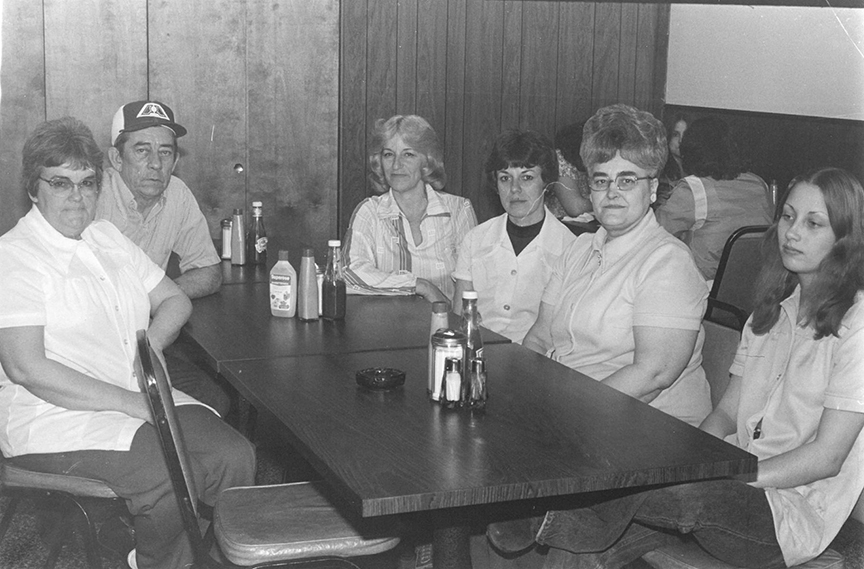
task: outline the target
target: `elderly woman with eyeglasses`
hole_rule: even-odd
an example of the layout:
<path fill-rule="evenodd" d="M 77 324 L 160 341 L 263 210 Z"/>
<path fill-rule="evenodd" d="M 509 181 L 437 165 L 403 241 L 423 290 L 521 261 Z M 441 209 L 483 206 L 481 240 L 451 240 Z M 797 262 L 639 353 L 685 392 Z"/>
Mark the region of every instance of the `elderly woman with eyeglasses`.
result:
<path fill-rule="evenodd" d="M 711 412 L 710 389 L 701 366 L 702 331 L 701 321 L 706 305 L 707 290 L 686 246 L 659 226 L 649 206 L 656 198 L 658 174 L 662 171 L 668 151 L 664 126 L 650 114 L 621 104 L 603 108 L 586 122 L 580 153 L 588 172 L 593 211 L 602 227 L 594 234 L 581 234 L 558 260 L 542 298 L 537 319 L 522 344 L 695 426 Z"/>
<path fill-rule="evenodd" d="M 102 480 L 125 501 L 134 521 L 136 546 L 126 558 L 131 567 L 184 567 L 192 564 L 192 553 L 147 403 L 134 374 L 136 331 L 144 328 L 158 356 L 175 339 L 191 312 L 191 302 L 173 281 L 109 221 L 94 221 L 104 158 L 89 129 L 77 119 L 66 117 L 38 125 L 23 146 L 22 182 L 33 207 L 0 241 L 0 409 L 0 449 L 8 463 L 31 470 Z M 181 392 L 173 391 L 180 422 L 200 495 L 194 497 L 212 505 L 223 488 L 254 484 L 255 460 L 253 446 L 208 408 Z"/>

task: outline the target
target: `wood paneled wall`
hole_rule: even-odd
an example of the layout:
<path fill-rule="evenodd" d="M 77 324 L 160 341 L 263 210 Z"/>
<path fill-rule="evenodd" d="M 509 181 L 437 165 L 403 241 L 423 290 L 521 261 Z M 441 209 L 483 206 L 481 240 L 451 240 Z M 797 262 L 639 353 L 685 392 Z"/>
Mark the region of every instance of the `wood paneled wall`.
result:
<path fill-rule="evenodd" d="M 662 109 L 669 7 L 661 4 L 480 0 L 104 0 L 89 3 L 55 0 L 4 0 L 0 117 L 0 233 L 10 228 L 30 206 L 19 184 L 21 145 L 32 128 L 43 120 L 71 114 L 90 124 L 99 143 L 107 147 L 111 117 L 123 102 L 152 97 L 170 104 L 190 133 L 181 140 L 181 161 L 176 173 L 193 189 L 216 236 L 219 220 L 256 199 L 264 201 L 268 231 L 293 249 L 308 243 L 323 255 L 326 239 L 344 233 L 352 210 L 366 195 L 366 141 L 369 125 L 377 118 L 413 113 L 426 117 L 444 139 L 449 191 L 471 197 L 481 221 L 501 211 L 497 198 L 482 188 L 482 167 L 488 143 L 506 127 L 534 128 L 552 137 L 557 128 L 588 117 L 599 106 L 621 101 L 655 112 Z"/>
<path fill-rule="evenodd" d="M 326 240 L 336 234 L 338 102 L 339 0 L 100 0 L 86 3 L 61 0 L 3 0 L 0 136 L 0 234 L 10 228 L 30 207 L 19 182 L 22 145 L 28 133 L 40 122 L 66 115 L 75 115 L 90 126 L 99 144 L 108 147 L 111 118 L 122 103 L 151 97 L 169 104 L 189 133 L 180 140 L 181 158 L 176 173 L 192 188 L 216 236 L 220 219 L 229 216 L 234 207 L 249 208 L 252 200 L 263 200 L 268 230 L 299 259 L 301 243 L 315 246 L 323 262 Z M 243 165 L 243 173 L 235 172 L 235 164 Z"/>
<path fill-rule="evenodd" d="M 369 128 L 375 119 L 400 114 L 417 114 L 427 118 L 443 141 L 449 192 L 470 197 L 481 221 L 502 211 L 497 197 L 484 189 L 482 167 L 490 141 L 509 126 L 537 130 L 553 139 L 556 129 L 588 117 L 601 106 L 621 101 L 660 114 L 664 94 L 669 5 L 657 4 L 482 0 L 352 0 L 341 3 L 340 127 L 340 177 L 339 230 L 344 233 L 354 207 L 372 191 L 366 180 L 366 146 Z"/>

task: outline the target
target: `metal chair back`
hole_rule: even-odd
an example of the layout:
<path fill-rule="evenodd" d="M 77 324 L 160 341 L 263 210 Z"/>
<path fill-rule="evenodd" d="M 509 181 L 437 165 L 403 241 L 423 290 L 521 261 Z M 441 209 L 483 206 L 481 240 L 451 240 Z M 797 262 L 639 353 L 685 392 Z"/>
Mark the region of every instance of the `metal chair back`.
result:
<path fill-rule="evenodd" d="M 196 566 L 204 567 L 211 564 L 198 524 L 198 506 L 194 480 L 182 436 L 166 371 L 154 353 L 144 330 L 138 330 L 137 335 L 137 353 L 134 365 L 141 389 L 146 394 L 165 459 L 173 489 L 178 499 L 184 527 L 192 545 Z"/>
<path fill-rule="evenodd" d="M 734 231 L 727 240 L 719 262 L 718 267 L 709 297 L 731 305 L 747 315 L 752 312 L 754 304 L 753 296 L 755 282 L 761 266 L 761 251 L 763 236 L 769 226 L 745 226 Z"/>

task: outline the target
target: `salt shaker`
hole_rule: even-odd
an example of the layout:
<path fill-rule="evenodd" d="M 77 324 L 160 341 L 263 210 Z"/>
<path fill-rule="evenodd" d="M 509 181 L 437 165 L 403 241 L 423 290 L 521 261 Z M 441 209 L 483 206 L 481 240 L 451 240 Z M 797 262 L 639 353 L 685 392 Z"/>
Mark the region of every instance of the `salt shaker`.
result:
<path fill-rule="evenodd" d="M 445 374 L 444 383 L 442 390 L 441 399 L 445 401 L 448 407 L 452 408 L 458 406 L 462 400 L 462 375 L 460 372 L 462 366 L 462 362 L 460 358 L 447 358 L 445 365 Z"/>

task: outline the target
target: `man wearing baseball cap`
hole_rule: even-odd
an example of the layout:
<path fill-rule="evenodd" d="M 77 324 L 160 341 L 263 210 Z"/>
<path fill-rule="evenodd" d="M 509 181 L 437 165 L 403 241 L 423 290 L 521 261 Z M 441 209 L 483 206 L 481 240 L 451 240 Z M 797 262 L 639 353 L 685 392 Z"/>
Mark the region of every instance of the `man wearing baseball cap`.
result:
<path fill-rule="evenodd" d="M 110 220 L 126 236 L 144 250 L 155 263 L 166 269 L 172 251 L 179 257 L 180 274 L 174 280 L 189 298 L 195 298 L 211 294 L 219 289 L 222 279 L 220 260 L 212 241 L 206 220 L 193 194 L 183 181 L 172 175 L 178 161 L 177 140 L 188 132 L 176 122 L 173 110 L 160 101 L 136 101 L 122 106 L 114 115 L 111 131 L 111 147 L 107 150 L 110 166 L 105 168 L 95 217 Z M 213 408 L 224 417 L 231 405 L 228 396 L 208 375 L 173 347 L 165 351 L 166 361 L 174 386 Z"/>

